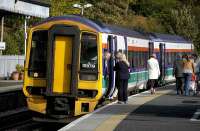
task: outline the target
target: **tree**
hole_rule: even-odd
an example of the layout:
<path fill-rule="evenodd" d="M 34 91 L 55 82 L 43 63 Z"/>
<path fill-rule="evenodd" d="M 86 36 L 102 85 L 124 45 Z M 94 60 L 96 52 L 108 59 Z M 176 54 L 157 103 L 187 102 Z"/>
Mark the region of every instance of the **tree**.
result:
<path fill-rule="evenodd" d="M 180 4 L 177 0 L 137 0 L 134 5 L 133 3 L 131 6 L 131 8 L 134 12 L 135 10 L 136 15 L 141 15 L 147 17 L 152 16 L 156 17 L 154 16 L 159 16 L 163 11 L 168 10 L 169 10 L 176 7 L 176 6 Z"/>
<path fill-rule="evenodd" d="M 171 26 L 174 28 L 175 33 L 186 37 L 187 38 L 193 41 L 196 39 L 197 35 L 199 30 L 198 31 L 198 26 L 195 22 L 195 17 L 191 12 L 191 8 L 189 7 L 184 7 L 178 10 L 172 10 L 171 13 L 171 17 L 175 18 L 173 20 L 172 18 L 172 23 L 176 23 L 175 24 Z"/>
<path fill-rule="evenodd" d="M 58 0 L 60 1 L 56 0 L 51 0 L 51 4 L 50 13 L 51 16 L 59 16 L 63 15 L 76 14 L 80 14 L 80 9 L 74 8 L 73 9 L 73 4 L 80 3 L 80 0 Z"/>
<path fill-rule="evenodd" d="M 3 52 L 4 55 L 20 55 L 24 54 L 24 18 L 23 16 L 9 15 L 7 16 L 5 16 L 5 25 L 4 36 L 4 40 L 6 43 L 6 48 Z"/>
<path fill-rule="evenodd" d="M 199 47 L 198 46 L 197 40 L 196 40 L 199 33 L 198 24 L 196 23 L 195 16 L 192 14 L 191 7 L 187 7 L 185 6 L 183 7 L 178 9 L 174 9 L 168 12 L 170 13 L 164 17 L 166 18 L 163 18 L 163 22 L 166 26 L 166 27 L 170 33 L 175 34 L 177 34 L 184 37 L 189 40 L 190 40 L 194 43 L 195 47 Z"/>

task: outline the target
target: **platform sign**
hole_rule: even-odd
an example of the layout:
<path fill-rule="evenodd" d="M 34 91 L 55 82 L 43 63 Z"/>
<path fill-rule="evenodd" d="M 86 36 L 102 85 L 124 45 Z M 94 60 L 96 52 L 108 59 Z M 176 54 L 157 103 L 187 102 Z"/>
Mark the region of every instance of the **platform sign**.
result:
<path fill-rule="evenodd" d="M 5 50 L 5 42 L 0 42 L 0 50 Z"/>

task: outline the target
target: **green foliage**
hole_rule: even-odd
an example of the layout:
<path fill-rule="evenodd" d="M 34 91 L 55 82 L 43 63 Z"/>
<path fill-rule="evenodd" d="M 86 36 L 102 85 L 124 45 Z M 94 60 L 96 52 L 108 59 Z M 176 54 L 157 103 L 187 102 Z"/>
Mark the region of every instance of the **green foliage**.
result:
<path fill-rule="evenodd" d="M 63 15 L 76 14 L 80 14 L 80 9 L 74 8 L 73 9 L 73 4 L 80 3 L 80 0 L 58 0 L 60 1 L 56 0 L 51 0 L 51 4 L 50 13 L 51 16 L 59 16 Z"/>
<path fill-rule="evenodd" d="M 6 16 L 5 17 L 5 25 L 4 36 L 4 40 L 6 43 L 6 48 L 3 52 L 4 55 L 19 55 L 24 54 L 24 26 L 23 28 L 24 17 L 20 16 L 10 15 Z"/>
<path fill-rule="evenodd" d="M 195 17 L 191 12 L 191 8 L 185 7 L 182 8 L 178 10 L 171 10 L 171 23 L 174 23 L 170 25 L 172 26 L 172 27 L 175 33 L 176 34 L 180 34 L 178 35 L 184 36 L 189 39 L 192 40 L 194 40 L 196 37 L 198 33 L 198 26 L 195 22 Z"/>
<path fill-rule="evenodd" d="M 105 23 L 118 25 L 130 28 L 136 29 L 141 31 L 154 32 L 165 32 L 165 27 L 164 29 L 161 23 L 161 22 L 154 18 L 150 16 L 149 17 L 145 17 L 140 15 L 135 15 L 136 12 L 132 9 L 134 5 L 136 5 L 138 1 L 136 0 L 102 0 L 99 2 L 92 3 L 94 2 L 90 0 L 91 1 L 87 1 L 90 2 L 94 5 L 92 8 L 86 9 L 85 14 L 85 16 L 91 19 L 103 22 Z"/>
<path fill-rule="evenodd" d="M 192 12 L 192 8 L 189 6 L 184 6 L 177 9 L 173 9 L 169 10 L 169 12 L 162 16 L 161 19 L 168 33 L 175 34 L 182 36 L 189 40 L 191 40 L 194 44 L 196 48 L 196 50 L 200 50 L 199 45 L 198 39 L 199 30 L 199 26 L 197 22 L 196 23 L 196 18 L 194 14 Z"/>
<path fill-rule="evenodd" d="M 4 40 L 6 43 L 6 50 L 3 51 L 3 54 L 6 55 L 14 55 L 18 54 L 19 50 L 19 46 L 18 48 L 17 43 L 12 35 L 9 34 L 9 32 L 5 32 L 4 35 Z"/>
<path fill-rule="evenodd" d="M 24 67 L 22 66 L 24 65 L 17 64 L 15 68 L 16 68 L 16 71 L 20 73 L 23 72 Z"/>
<path fill-rule="evenodd" d="M 135 4 L 131 5 L 131 9 L 136 12 L 137 15 L 142 15 L 147 17 L 150 16 L 159 16 L 160 14 L 161 13 L 166 10 L 170 10 L 171 8 L 175 8 L 180 3 L 176 0 L 137 0 L 137 2 Z"/>
<path fill-rule="evenodd" d="M 6 41 L 6 50 L 4 51 L 3 52 L 4 55 L 20 55 L 24 54 L 24 31 L 22 26 L 21 28 L 19 28 L 15 30 L 9 30 L 5 31 L 4 38 L 5 43 Z"/>
<path fill-rule="evenodd" d="M 112 4 L 111 6 L 110 1 L 106 2 L 97 2 L 93 7 L 86 10 L 85 12 L 85 16 L 91 19 L 101 21 L 105 23 L 114 24 L 122 24 L 123 20 L 123 12 L 120 7 L 114 4 Z"/>

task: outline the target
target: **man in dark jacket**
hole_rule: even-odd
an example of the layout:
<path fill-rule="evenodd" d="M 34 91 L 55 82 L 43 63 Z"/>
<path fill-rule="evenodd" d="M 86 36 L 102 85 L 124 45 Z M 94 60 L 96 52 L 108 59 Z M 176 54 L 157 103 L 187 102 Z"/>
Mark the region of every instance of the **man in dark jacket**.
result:
<path fill-rule="evenodd" d="M 173 72 L 173 76 L 177 77 L 176 78 L 176 83 L 177 95 L 179 95 L 179 90 L 182 95 L 183 93 L 183 85 L 184 81 L 183 70 L 183 60 L 180 55 L 177 55 L 177 57 L 174 63 Z"/>

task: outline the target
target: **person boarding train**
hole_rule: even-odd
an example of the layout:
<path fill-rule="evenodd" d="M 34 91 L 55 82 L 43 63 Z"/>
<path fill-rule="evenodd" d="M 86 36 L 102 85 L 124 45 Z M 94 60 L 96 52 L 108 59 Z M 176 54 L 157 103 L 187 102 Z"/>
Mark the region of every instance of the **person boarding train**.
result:
<path fill-rule="evenodd" d="M 119 81 L 116 81 L 120 83 L 117 84 L 118 88 L 117 86 L 118 90 L 118 103 L 120 104 L 124 103 L 126 104 L 128 100 L 127 90 L 128 88 L 128 80 L 130 76 L 129 75 L 129 67 L 130 65 L 127 59 L 126 58 L 125 54 L 118 53 L 119 60 L 116 64 L 114 68 L 115 72 L 116 70 L 117 76 Z"/>

